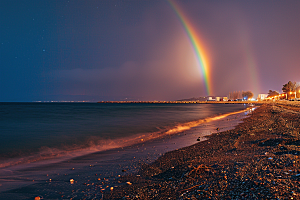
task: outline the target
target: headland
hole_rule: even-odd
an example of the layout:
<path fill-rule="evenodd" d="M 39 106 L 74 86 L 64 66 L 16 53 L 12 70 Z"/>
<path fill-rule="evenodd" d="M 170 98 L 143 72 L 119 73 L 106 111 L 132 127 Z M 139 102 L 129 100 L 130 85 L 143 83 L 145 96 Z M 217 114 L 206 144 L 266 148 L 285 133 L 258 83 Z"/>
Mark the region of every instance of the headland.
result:
<path fill-rule="evenodd" d="M 260 104 L 270 103 L 266 101 L 100 101 L 96 103 L 111 103 L 128 104 Z"/>

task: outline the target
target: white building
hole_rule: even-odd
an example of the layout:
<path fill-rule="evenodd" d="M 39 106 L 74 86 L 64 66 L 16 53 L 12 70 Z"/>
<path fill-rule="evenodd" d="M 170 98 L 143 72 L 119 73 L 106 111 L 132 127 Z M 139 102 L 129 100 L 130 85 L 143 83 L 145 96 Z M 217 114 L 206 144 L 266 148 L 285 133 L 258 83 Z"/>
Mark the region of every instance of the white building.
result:
<path fill-rule="evenodd" d="M 262 101 L 266 99 L 268 95 L 269 94 L 259 94 L 257 99 L 258 101 Z"/>

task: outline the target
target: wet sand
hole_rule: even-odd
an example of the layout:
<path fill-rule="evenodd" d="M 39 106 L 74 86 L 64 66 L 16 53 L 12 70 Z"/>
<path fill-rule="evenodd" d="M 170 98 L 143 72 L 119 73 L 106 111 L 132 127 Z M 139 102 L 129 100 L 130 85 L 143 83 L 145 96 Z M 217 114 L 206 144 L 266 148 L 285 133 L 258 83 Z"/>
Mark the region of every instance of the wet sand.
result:
<path fill-rule="evenodd" d="M 127 147 L 98 152 L 57 163 L 31 164 L 25 167 L 13 167 L 8 170 L 3 171 L 0 180 L 0 199 L 33 199 L 37 197 L 44 199 L 109 199 L 114 197 L 106 197 L 103 193 L 110 192 L 110 187 L 117 188 L 126 185 L 123 181 L 126 176 L 138 175 L 142 165 L 152 163 L 161 156 L 167 152 L 180 149 L 181 148 L 199 143 L 198 139 L 202 141 L 207 140 L 206 136 L 215 133 L 228 130 L 241 123 L 241 119 L 247 117 L 248 112 L 241 112 L 241 113 L 224 117 L 220 119 L 217 118 L 208 122 L 201 124 L 190 129 L 176 134 L 169 135 Z M 69 180 L 74 179 L 73 185 Z"/>
<path fill-rule="evenodd" d="M 138 172 L 121 176 L 118 180 L 119 186 L 104 191 L 103 199 L 300 199 L 300 170 L 299 166 L 300 162 L 299 157 L 300 151 L 299 147 L 300 143 L 299 135 L 300 127 L 300 104 L 297 102 L 280 102 L 278 103 L 271 103 L 262 105 L 252 113 L 251 117 L 243 119 L 244 122 L 240 124 L 233 130 L 221 131 L 208 136 L 208 140 L 202 141 L 190 146 L 169 152 L 158 158 L 155 162 L 148 164 L 144 164 Z"/>

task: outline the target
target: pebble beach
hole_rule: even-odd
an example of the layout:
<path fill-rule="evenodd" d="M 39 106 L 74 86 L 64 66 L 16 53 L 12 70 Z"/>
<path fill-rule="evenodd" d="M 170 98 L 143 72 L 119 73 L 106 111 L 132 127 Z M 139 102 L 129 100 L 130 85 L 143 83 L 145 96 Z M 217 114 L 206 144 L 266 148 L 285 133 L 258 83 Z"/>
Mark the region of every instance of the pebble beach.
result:
<path fill-rule="evenodd" d="M 300 152 L 299 148 L 300 142 L 299 137 L 300 123 L 299 119 L 300 115 L 300 104 L 296 102 L 281 102 L 279 103 L 273 103 L 263 104 L 253 112 L 232 130 L 228 130 L 223 132 L 219 131 L 207 137 L 207 140 L 199 142 L 193 145 L 166 153 L 150 164 L 144 164 L 137 173 L 129 174 L 122 176 L 118 179 L 119 187 L 111 188 L 103 193 L 101 199 L 300 199 L 300 194 L 299 183 L 300 179 L 299 156 Z"/>
<path fill-rule="evenodd" d="M 18 172 L 27 174 L 32 171 L 35 176 L 30 177 L 20 176 L 24 182 L 24 186 L 19 186 L 6 191 L 0 192 L 0 199 L 73 199 L 144 199 L 300 199 L 299 181 L 300 181 L 299 157 L 300 151 L 299 126 L 300 106 L 298 102 L 283 102 L 262 103 L 258 107 L 254 106 L 249 108 L 247 112 L 242 112 L 213 121 L 202 124 L 190 130 L 127 147 L 100 152 L 72 159 L 61 163 L 45 165 L 38 167 L 34 165 Z M 19 184 L 18 177 L 5 180 Z M 2 189 L 7 186 L 3 181 Z"/>

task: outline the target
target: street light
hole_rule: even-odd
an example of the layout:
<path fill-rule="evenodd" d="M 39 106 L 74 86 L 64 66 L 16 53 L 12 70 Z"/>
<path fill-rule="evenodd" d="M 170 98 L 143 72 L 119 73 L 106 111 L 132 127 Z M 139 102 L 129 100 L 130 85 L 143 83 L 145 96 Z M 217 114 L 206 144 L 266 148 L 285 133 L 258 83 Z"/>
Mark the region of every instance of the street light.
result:
<path fill-rule="evenodd" d="M 285 100 L 286 98 L 287 100 L 287 93 L 285 93 L 281 94 L 282 97 L 286 96 Z"/>
<path fill-rule="evenodd" d="M 294 94 L 296 99 L 296 92 L 290 92 L 290 94 Z"/>

